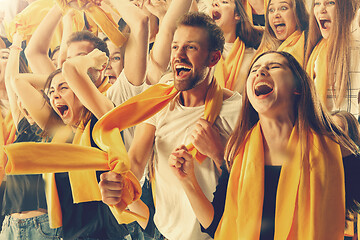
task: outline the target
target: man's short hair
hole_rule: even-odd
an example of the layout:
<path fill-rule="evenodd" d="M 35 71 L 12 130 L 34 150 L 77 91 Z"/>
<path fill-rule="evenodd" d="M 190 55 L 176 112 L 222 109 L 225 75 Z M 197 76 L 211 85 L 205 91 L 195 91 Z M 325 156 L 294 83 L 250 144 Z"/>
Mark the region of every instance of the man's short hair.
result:
<path fill-rule="evenodd" d="M 223 32 L 220 27 L 216 25 L 215 21 L 208 15 L 204 13 L 198 12 L 190 12 L 181 17 L 177 23 L 177 27 L 181 26 L 185 26 L 198 27 L 204 29 L 208 34 L 209 47 L 209 51 L 219 51 L 222 53 L 223 51 L 225 40 Z"/>
<path fill-rule="evenodd" d="M 107 45 L 103 40 L 96 36 L 92 33 L 86 30 L 84 30 L 82 31 L 76 32 L 72 34 L 69 38 L 67 42 L 67 45 L 69 45 L 74 42 L 86 41 L 90 42 L 94 45 L 94 49 L 98 49 L 103 52 L 105 52 L 107 57 L 109 57 L 109 51 Z"/>

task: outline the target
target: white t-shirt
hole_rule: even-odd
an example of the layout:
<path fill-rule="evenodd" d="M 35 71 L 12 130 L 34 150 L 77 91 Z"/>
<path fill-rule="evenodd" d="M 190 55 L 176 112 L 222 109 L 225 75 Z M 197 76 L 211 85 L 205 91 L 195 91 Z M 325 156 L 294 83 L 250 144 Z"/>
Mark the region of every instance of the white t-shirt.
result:
<path fill-rule="evenodd" d="M 106 91 L 106 96 L 116 105 L 114 106 L 118 106 L 129 99 L 139 94 L 146 89 L 150 86 L 145 83 L 145 81 L 142 85 L 138 86 L 135 86 L 130 83 L 127 78 L 124 71 L 122 71 L 117 79 L 111 87 Z M 132 127 L 127 129 L 123 130 L 124 144 L 127 150 L 129 150 L 129 148 L 133 139 L 134 135 L 135 127 Z"/>
<path fill-rule="evenodd" d="M 156 159 L 155 170 L 155 199 L 156 203 L 155 208 L 154 222 L 159 230 L 167 239 L 174 240 L 193 240 L 212 239 L 209 235 L 201 232 L 200 225 L 196 218 L 189 201 L 179 181 L 170 168 L 168 164 L 168 158 L 175 148 L 183 144 L 188 145 L 190 135 L 194 128 L 195 124 L 204 114 L 204 106 L 192 107 L 183 107 L 176 98 L 162 110 L 145 122 L 156 127 L 155 138 L 155 155 Z M 224 101 L 220 114 L 216 120 L 215 125 L 220 131 L 223 142 L 225 143 L 234 128 L 238 118 L 241 105 L 241 97 L 239 93 L 234 93 L 231 97 Z M 214 191 L 215 191 L 219 174 L 214 163 L 211 159 L 207 158 L 202 164 L 195 163 L 195 173 L 201 188 L 208 199 L 212 201 Z"/>

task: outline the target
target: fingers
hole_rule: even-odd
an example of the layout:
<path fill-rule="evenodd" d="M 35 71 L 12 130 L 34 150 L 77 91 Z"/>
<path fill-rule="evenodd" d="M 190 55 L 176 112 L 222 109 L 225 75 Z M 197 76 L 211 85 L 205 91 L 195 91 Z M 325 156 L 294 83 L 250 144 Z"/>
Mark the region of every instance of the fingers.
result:
<path fill-rule="evenodd" d="M 119 174 L 117 174 L 113 172 L 107 172 L 100 175 L 101 182 L 100 180 L 99 186 L 101 193 L 103 202 L 109 205 L 114 205 L 118 204 L 121 200 L 122 196 L 122 190 L 124 185 L 123 182 L 123 177 Z"/>

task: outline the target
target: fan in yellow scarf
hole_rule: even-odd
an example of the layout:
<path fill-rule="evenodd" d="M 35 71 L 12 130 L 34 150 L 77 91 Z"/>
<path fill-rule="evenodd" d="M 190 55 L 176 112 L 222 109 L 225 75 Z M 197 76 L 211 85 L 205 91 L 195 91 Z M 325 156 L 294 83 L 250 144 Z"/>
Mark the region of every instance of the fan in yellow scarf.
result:
<path fill-rule="evenodd" d="M 250 64 L 255 52 L 254 48 L 257 48 L 260 44 L 262 32 L 257 29 L 253 26 L 245 12 L 244 8 L 240 0 L 234 0 L 232 1 L 214 1 L 210 10 L 211 16 L 219 27 L 223 30 L 225 38 L 225 48 L 221 58 L 215 69 L 215 76 L 221 87 L 240 92 L 242 92 L 246 74 L 247 75 Z"/>
<path fill-rule="evenodd" d="M 360 90 L 359 76 L 356 71 L 357 62 L 353 61 L 358 58 L 353 57 L 351 49 L 354 42 L 352 38 L 351 29 L 351 25 L 355 15 L 355 9 L 356 1 L 352 0 L 346 1 L 335 0 L 332 5 L 323 0 L 313 2 L 309 20 L 309 33 L 307 39 L 305 59 L 306 69 L 312 80 L 314 80 L 317 91 L 323 104 L 325 105 L 329 112 L 337 110 L 343 110 L 348 111 L 357 117 L 359 113 L 358 93 Z"/>
<path fill-rule="evenodd" d="M 210 235 L 215 234 L 215 239 L 257 239 L 261 238 L 272 239 L 343 239 L 345 222 L 345 186 L 342 154 L 339 143 L 348 151 L 355 152 L 359 148 L 334 125 L 316 100 L 313 86 L 297 61 L 287 52 L 266 52 L 258 57 L 252 65 L 243 102 L 243 107 L 237 127 L 229 140 L 225 154 L 230 170 L 230 174 L 227 185 L 227 178 L 220 181 L 211 204 L 197 187 L 197 181 L 192 169 L 188 167 L 193 160 L 185 156 L 184 171 L 189 175 L 180 180 L 188 187 L 187 195 L 201 224 Z M 227 187 L 226 201 L 224 191 Z M 325 122 L 320 121 L 324 116 Z"/>
<path fill-rule="evenodd" d="M 49 76 L 45 89 L 47 89 L 51 107 L 47 104 L 43 104 L 41 100 L 43 96 L 35 89 L 35 85 L 41 85 L 44 81 L 43 77 L 38 75 L 21 75 L 16 87 L 20 98 L 27 99 L 29 111 L 42 128 L 51 133 L 56 131 L 52 144 L 53 150 L 46 154 L 41 153 L 40 156 L 30 154 L 37 163 L 45 157 L 39 169 L 35 163 L 31 169 L 26 169 L 27 172 L 46 172 L 47 188 L 46 190 L 51 227 L 63 227 L 64 238 L 87 236 L 91 236 L 103 239 L 118 237 L 128 233 L 125 227 L 118 224 L 108 207 L 104 203 L 100 202 L 101 198 L 97 183 L 100 172 L 95 174 L 95 170 L 107 170 L 111 169 L 118 170 L 115 166 L 117 162 L 117 144 L 112 147 L 108 154 L 94 148 L 89 148 L 85 155 L 86 164 L 79 162 L 76 150 L 65 152 L 72 156 L 68 158 L 62 153 L 69 144 L 64 144 L 72 139 L 72 132 L 76 130 L 73 143 L 89 147 L 97 147 L 91 136 L 92 129 L 97 119 L 113 108 L 113 103 L 102 94 L 109 87 L 108 78 L 104 78 L 104 67 L 107 63 L 107 50 L 105 42 L 88 32 L 78 32 L 70 36 L 68 52 L 69 59 L 63 65 L 63 75 L 60 68 Z M 129 190 L 119 207 L 119 212 L 125 212 L 121 216 L 121 222 L 128 222 L 139 216 L 132 214 L 126 214 L 125 208 L 130 202 L 138 199 L 141 194 L 141 189 L 137 179 L 127 169 L 128 173 L 124 173 L 128 180 L 127 189 Z M 131 46 L 126 49 L 126 53 L 142 56 L 141 50 L 146 55 L 148 46 L 147 39 L 148 28 L 131 24 L 127 21 L 131 28 L 140 35 L 130 39 Z M 129 17 L 133 17 L 136 21 L 147 20 L 146 16 L 137 8 L 130 3 L 127 4 L 133 9 L 127 9 Z M 55 159 L 55 163 L 66 163 L 67 167 L 59 169 L 61 173 L 54 175 L 54 166 L 49 170 L 49 159 L 54 159 L 53 155 L 61 160 Z M 49 115 L 55 113 L 68 127 L 57 129 L 58 124 L 49 119 Z M 142 76 L 138 76 L 139 79 L 132 77 L 128 84 L 140 85 L 144 80 L 145 70 Z M 130 59 L 125 65 L 124 72 L 130 71 L 134 72 L 135 68 L 130 68 L 129 64 L 139 69 Z M 24 145 L 19 152 L 28 153 L 35 149 Z M 76 161 L 70 168 L 67 160 L 72 160 Z M 114 138 L 121 142 L 120 131 Z M 108 157 L 115 164 L 110 168 L 108 162 Z M 92 153 L 93 158 L 101 162 L 93 162 L 88 152 Z M 78 56 L 86 51 L 92 51 L 84 56 Z M 131 41 L 140 41 L 135 46 Z M 77 222 L 73 219 L 83 219 Z M 86 171 L 72 171 L 81 169 Z M 60 146 L 54 143 L 63 143 Z M 74 194 L 70 191 L 72 187 Z M 38 104 L 34 104 L 37 100 Z M 78 203 L 88 202 L 83 204 Z"/>
<path fill-rule="evenodd" d="M 102 104 L 90 107 L 95 113 L 98 118 L 113 108 L 113 104 L 98 90 L 107 90 L 108 84 L 105 80 L 97 89 L 86 72 L 89 67 L 102 68 L 107 59 L 106 55 L 97 49 L 88 55 L 72 59 L 65 62 L 64 73 L 67 77 L 66 81 L 62 76 L 60 68 L 48 77 L 48 82 L 49 95 L 51 107 L 46 103 L 43 103 L 43 96 L 39 91 L 35 89 L 35 83 L 40 85 L 47 79 L 38 75 L 32 74 L 19 76 L 19 81 L 16 81 L 16 91 L 21 101 L 28 100 L 24 103 L 34 120 L 38 122 L 40 126 L 48 132 L 52 133 L 59 122 L 55 122 L 48 116 L 54 112 L 61 118 L 61 120 L 69 126 L 70 131 L 66 131 L 61 128 L 55 135 L 53 142 L 66 142 L 71 136 L 71 127 L 77 126 L 79 121 L 81 121 L 76 134 L 74 141 L 84 145 L 90 145 L 90 124 L 96 120 L 83 105 L 79 98 L 88 104 L 92 101 Z M 97 229 L 107 228 L 101 224 L 106 214 L 111 215 L 106 205 L 99 203 L 95 203 L 85 206 L 73 205 L 72 198 L 67 197 L 65 190 L 69 188 L 64 180 L 59 180 L 60 186 L 55 186 L 55 178 L 53 174 L 46 177 L 47 183 L 47 201 L 51 227 L 60 227 L 65 221 L 64 236 L 81 235 L 83 230 L 87 228 L 93 228 L 94 233 L 90 232 L 90 234 L 96 234 Z M 74 213 L 78 217 L 82 217 L 79 211 L 92 212 L 92 217 L 88 216 L 86 221 L 81 221 L 77 223 L 69 222 L 69 216 Z M 135 191 L 131 190 L 129 195 L 132 198 L 125 201 L 130 201 L 139 197 L 139 193 L 136 189 L 140 188 L 136 179 L 130 175 L 129 178 L 135 183 Z M 121 225 L 117 225 L 115 218 L 113 222 L 109 222 L 109 227 L 119 234 L 123 231 Z M 85 60 L 80 64 L 84 69 L 78 73 L 73 66 L 74 62 Z M 33 156 L 30 149 L 20 147 L 22 152 L 29 156 Z M 27 167 L 27 173 L 40 173 L 48 171 L 37 171 L 36 169 Z M 51 152 L 62 159 L 60 162 L 66 162 L 61 153 L 54 150 Z M 40 154 L 46 158 L 46 163 L 51 157 L 50 153 L 48 152 Z M 103 163 L 102 167 L 94 168 L 89 168 L 103 170 L 108 169 L 108 165 Z M 59 190 L 62 192 L 62 203 L 59 199 L 57 195 Z M 69 159 L 77 160 L 76 152 L 72 152 L 73 156 Z M 62 215 L 67 207 L 68 213 L 63 220 Z M 129 189 L 133 189 L 131 182 L 129 182 Z M 85 96 L 91 96 L 90 102 Z M 81 89 L 77 91 L 72 91 L 72 89 Z M 97 74 L 93 70 L 91 74 Z M 81 126 L 86 126 L 84 130 Z M 39 104 L 35 104 L 36 100 Z M 84 79 L 87 81 L 80 81 Z"/>
<path fill-rule="evenodd" d="M 304 49 L 305 45 L 305 32 L 308 28 L 308 14 L 304 0 L 287 0 L 283 1 L 277 0 L 270 0 L 266 9 L 265 22 L 265 29 L 263 39 L 258 49 L 257 53 L 258 55 L 266 51 L 272 50 L 283 51 L 287 52 L 293 55 L 300 64 L 303 64 L 305 51 Z"/>

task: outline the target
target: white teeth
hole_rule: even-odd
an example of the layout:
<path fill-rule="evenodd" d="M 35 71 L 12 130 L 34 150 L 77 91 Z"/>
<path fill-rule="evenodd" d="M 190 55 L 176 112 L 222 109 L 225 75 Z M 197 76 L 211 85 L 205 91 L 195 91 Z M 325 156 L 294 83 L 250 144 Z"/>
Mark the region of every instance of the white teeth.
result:
<path fill-rule="evenodd" d="M 266 82 L 258 82 L 257 84 L 256 82 L 255 89 L 261 86 L 265 85 L 271 88 L 273 88 L 273 87 L 270 83 Z"/>
<path fill-rule="evenodd" d="M 178 69 L 182 69 L 181 68 L 183 69 L 190 70 L 192 69 L 186 66 L 180 65 L 178 65 L 174 68 Z"/>

